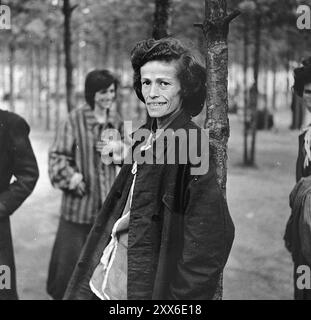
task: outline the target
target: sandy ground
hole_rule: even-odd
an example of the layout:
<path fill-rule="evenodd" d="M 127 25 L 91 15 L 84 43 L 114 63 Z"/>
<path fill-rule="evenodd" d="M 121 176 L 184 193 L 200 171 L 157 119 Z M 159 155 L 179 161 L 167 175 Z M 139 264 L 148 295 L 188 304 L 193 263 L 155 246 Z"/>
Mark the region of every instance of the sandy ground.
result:
<path fill-rule="evenodd" d="M 291 132 L 287 129 L 289 121 L 287 114 L 277 122 L 278 131 L 262 132 L 258 133 L 257 150 L 257 168 L 245 168 L 241 167 L 242 155 L 242 124 L 234 114 L 230 117 L 231 125 L 231 135 L 229 145 L 229 155 L 227 193 L 229 208 L 236 227 L 236 235 L 232 252 L 225 270 L 224 285 L 224 299 L 291 299 L 293 294 L 292 285 L 292 266 L 290 256 L 284 247 L 282 239 L 286 222 L 289 215 L 288 195 L 294 184 L 294 171 L 297 148 L 297 138 L 298 132 Z M 52 133 L 33 130 L 31 137 L 40 167 L 40 179 L 33 194 L 12 217 L 12 226 L 14 241 L 17 270 L 17 278 L 19 294 L 21 299 L 48 299 L 45 289 L 49 260 L 58 222 L 61 192 L 52 188 L 49 182 L 47 172 L 47 150 L 53 138 Z"/>
<path fill-rule="evenodd" d="M 298 144 L 298 132 L 292 132 L 288 130 L 287 121 L 278 123 L 278 131 L 268 132 L 259 132 L 257 146 L 257 169 L 248 169 L 241 167 L 243 141 L 241 132 L 242 126 L 236 119 L 231 119 L 232 132 L 229 147 L 228 176 L 227 192 L 229 208 L 236 227 L 236 235 L 231 255 L 225 271 L 224 292 L 224 299 L 292 299 L 293 294 L 292 269 L 291 257 L 284 247 L 283 238 L 286 223 L 290 213 L 288 196 L 295 183 L 295 166 Z"/>

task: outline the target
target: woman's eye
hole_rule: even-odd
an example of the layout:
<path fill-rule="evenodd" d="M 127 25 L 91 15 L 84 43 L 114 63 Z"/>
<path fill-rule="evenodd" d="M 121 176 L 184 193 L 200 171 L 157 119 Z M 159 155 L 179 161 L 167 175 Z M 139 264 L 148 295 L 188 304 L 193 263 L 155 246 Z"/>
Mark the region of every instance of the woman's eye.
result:
<path fill-rule="evenodd" d="M 161 81 L 160 85 L 161 83 L 161 86 L 165 86 L 169 85 L 169 83 L 164 81 Z"/>
<path fill-rule="evenodd" d="M 146 81 L 142 81 L 142 85 L 149 85 L 150 83 L 150 81 L 144 80 Z"/>

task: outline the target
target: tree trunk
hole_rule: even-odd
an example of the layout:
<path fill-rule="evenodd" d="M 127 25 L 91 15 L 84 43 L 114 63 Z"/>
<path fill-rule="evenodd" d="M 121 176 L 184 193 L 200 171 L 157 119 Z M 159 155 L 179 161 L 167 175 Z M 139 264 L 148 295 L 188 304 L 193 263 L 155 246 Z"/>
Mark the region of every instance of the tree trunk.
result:
<path fill-rule="evenodd" d="M 94 43 L 94 56 L 95 66 L 97 69 L 101 69 L 102 68 L 101 61 L 102 63 L 101 54 L 101 45 L 100 43 L 96 43 L 95 45 Z M 121 52 L 122 51 L 118 51 L 117 55 L 120 56 Z"/>
<path fill-rule="evenodd" d="M 248 95 L 248 83 L 247 74 L 249 61 L 248 48 L 249 44 L 249 40 L 248 29 L 249 31 L 248 21 L 245 16 L 244 20 L 243 37 L 244 62 L 243 65 L 243 71 L 244 101 L 244 144 L 243 161 L 245 166 L 248 162 L 248 135 L 249 128 Z"/>
<path fill-rule="evenodd" d="M 75 65 L 76 71 L 76 79 L 75 84 L 78 91 L 80 91 L 80 89 L 82 86 L 83 73 L 82 68 L 83 61 L 82 54 L 83 49 L 80 44 L 83 38 L 83 36 L 82 32 L 79 32 L 78 35 L 77 43 L 76 48 L 76 61 Z"/>
<path fill-rule="evenodd" d="M 9 59 L 10 63 L 9 64 L 10 70 L 9 74 L 10 100 L 10 111 L 15 112 L 15 94 L 14 90 L 15 74 L 15 57 L 16 49 L 15 44 L 13 41 L 15 40 L 12 40 L 9 45 Z"/>
<path fill-rule="evenodd" d="M 60 82 L 61 76 L 60 78 L 61 66 L 61 47 L 59 42 L 57 40 L 56 49 L 56 67 L 55 86 L 55 129 L 57 130 L 60 120 Z"/>
<path fill-rule="evenodd" d="M 32 47 L 30 49 L 30 98 L 29 115 L 29 119 L 31 125 L 33 122 L 33 113 L 35 109 L 35 49 L 36 48 Z M 40 104 L 39 107 L 40 109 Z"/>
<path fill-rule="evenodd" d="M 289 106 L 290 100 L 290 91 L 291 93 L 290 86 L 290 50 L 287 51 L 286 60 L 286 106 Z"/>
<path fill-rule="evenodd" d="M 168 36 L 171 22 L 171 1 L 173 0 L 155 0 L 155 10 L 154 17 L 153 30 L 152 37 L 157 40 L 158 39 L 164 38 Z"/>
<path fill-rule="evenodd" d="M 120 47 L 121 49 L 120 42 L 120 35 L 121 33 L 119 32 L 120 22 L 118 18 L 114 18 L 113 22 L 114 36 L 114 57 L 113 64 L 114 70 L 117 75 L 119 75 L 118 70 L 120 66 Z"/>
<path fill-rule="evenodd" d="M 267 66 L 264 71 L 264 130 L 268 130 L 269 126 L 269 115 L 268 98 L 268 84 L 269 70 L 268 66 Z"/>
<path fill-rule="evenodd" d="M 273 77 L 272 92 L 272 108 L 273 114 L 276 110 L 276 98 L 277 94 L 276 89 L 276 77 L 277 73 L 276 66 L 276 62 L 274 61 L 272 69 L 273 73 Z"/>
<path fill-rule="evenodd" d="M 48 44 L 46 52 L 46 126 L 46 130 L 50 130 L 50 111 L 51 113 L 50 106 L 50 65 L 50 47 Z M 49 43 L 49 39 L 48 42 Z"/>
<path fill-rule="evenodd" d="M 226 199 L 227 162 L 227 144 L 229 136 L 228 101 L 228 45 L 227 40 L 230 21 L 240 13 L 236 11 L 228 16 L 226 0 L 205 0 L 205 19 L 203 24 L 198 25 L 202 28 L 206 41 L 206 53 L 207 83 L 207 117 L 205 123 L 205 127 L 209 129 L 209 134 L 212 153 L 211 157 L 215 160 L 217 175 L 217 181 Z M 218 300 L 222 299 L 223 284 L 223 275 L 219 275 L 219 282 L 215 293 L 213 299 Z"/>
<path fill-rule="evenodd" d="M 106 29 L 103 34 L 103 40 L 101 50 L 102 54 L 101 52 L 102 60 L 102 64 L 104 68 L 108 68 L 109 50 L 109 33 Z"/>
<path fill-rule="evenodd" d="M 217 176 L 218 182 L 225 196 L 227 170 L 226 166 L 227 154 L 227 145 L 229 134 L 228 103 L 228 48 L 227 39 L 230 21 L 238 15 L 237 11 L 227 17 L 227 6 L 225 0 L 205 0 L 205 20 L 202 26 L 203 31 L 206 41 L 206 55 L 207 81 L 207 117 L 205 123 L 205 127 L 209 128 L 210 141 L 214 150 L 213 155 L 217 168 Z"/>
<path fill-rule="evenodd" d="M 114 30 L 114 53 L 115 51 L 113 63 L 114 65 L 114 71 L 119 80 L 121 79 L 121 71 L 120 73 L 121 67 L 121 43 L 120 39 L 121 33 L 119 30 L 120 26 L 120 20 L 116 17 L 113 22 Z M 116 104 L 116 109 L 117 113 L 121 115 L 122 113 L 121 114 L 122 101 L 120 100 L 121 96 L 122 95 L 117 95 Z M 121 93 L 121 88 L 119 90 Z"/>
<path fill-rule="evenodd" d="M 256 14 L 255 21 L 255 37 L 254 60 L 254 78 L 251 103 L 252 113 L 252 124 L 251 128 L 252 132 L 252 138 L 251 147 L 250 162 L 249 164 L 253 166 L 255 165 L 255 150 L 256 144 L 257 122 L 257 115 L 258 93 L 258 79 L 260 60 L 261 38 L 261 17 L 260 13 Z"/>
<path fill-rule="evenodd" d="M 73 96 L 73 80 L 72 78 L 73 68 L 71 52 L 72 43 L 71 38 L 71 20 L 72 12 L 75 7 L 70 7 L 70 0 L 64 0 L 63 3 L 64 25 L 64 44 L 65 58 L 66 80 L 66 95 L 67 109 L 69 113 L 74 107 Z"/>
<path fill-rule="evenodd" d="M 42 62 L 41 53 L 41 49 L 39 46 L 36 51 L 37 53 L 37 70 L 38 88 L 38 92 L 37 90 L 38 96 L 38 117 L 41 121 L 42 117 L 42 103 L 41 99 L 42 95 L 41 93 L 43 88 L 42 81 Z"/>

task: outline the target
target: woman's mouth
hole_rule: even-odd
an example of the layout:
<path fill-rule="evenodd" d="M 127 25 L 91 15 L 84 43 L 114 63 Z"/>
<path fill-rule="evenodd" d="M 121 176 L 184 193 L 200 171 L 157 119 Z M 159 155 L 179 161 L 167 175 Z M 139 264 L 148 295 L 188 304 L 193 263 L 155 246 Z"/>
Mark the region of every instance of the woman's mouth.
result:
<path fill-rule="evenodd" d="M 150 103 L 147 103 L 148 106 L 152 108 L 160 107 L 165 105 L 168 103 L 166 102 L 154 102 Z"/>
<path fill-rule="evenodd" d="M 111 100 L 100 100 L 99 102 L 102 106 L 106 107 L 110 107 L 110 106 L 112 102 Z"/>

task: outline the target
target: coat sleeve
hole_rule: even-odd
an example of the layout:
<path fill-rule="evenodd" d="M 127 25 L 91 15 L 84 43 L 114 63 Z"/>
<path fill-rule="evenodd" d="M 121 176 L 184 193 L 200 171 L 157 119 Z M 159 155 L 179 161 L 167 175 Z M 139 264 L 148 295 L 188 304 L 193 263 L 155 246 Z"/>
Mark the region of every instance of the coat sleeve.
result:
<path fill-rule="evenodd" d="M 68 190 L 69 188 L 70 181 L 74 174 L 78 172 L 78 170 L 75 161 L 75 147 L 76 143 L 74 133 L 74 120 L 70 114 L 66 120 L 61 126 L 57 133 L 56 138 L 54 142 L 49 151 L 49 174 L 50 180 L 53 186 L 62 190 Z"/>
<path fill-rule="evenodd" d="M 209 171 L 206 175 L 196 176 L 191 179 L 188 185 L 186 204 L 184 218 L 183 248 L 179 259 L 177 263 L 177 271 L 170 287 L 169 299 L 212 299 L 216 292 L 219 282 L 219 278 L 222 272 L 230 252 L 234 236 L 234 227 L 227 206 L 226 201 L 223 197 L 220 189 L 217 184 L 215 174 Z"/>
<path fill-rule="evenodd" d="M 0 194 L 0 217 L 4 217 L 13 213 L 33 191 L 39 176 L 39 172 L 35 156 L 28 136 L 30 131 L 29 127 L 25 120 L 20 117 L 16 117 L 11 123 L 9 127 L 8 142 L 10 156 L 11 162 L 12 174 L 15 180 L 5 191 Z"/>

